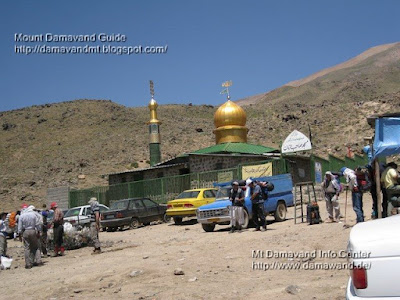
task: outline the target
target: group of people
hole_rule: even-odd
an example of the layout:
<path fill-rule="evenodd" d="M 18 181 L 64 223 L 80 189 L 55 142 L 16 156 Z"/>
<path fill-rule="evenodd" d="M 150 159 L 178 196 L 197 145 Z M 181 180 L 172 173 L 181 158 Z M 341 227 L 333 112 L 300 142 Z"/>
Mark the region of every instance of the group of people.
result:
<path fill-rule="evenodd" d="M 50 208 L 53 212 L 53 218 L 49 221 L 49 211 L 44 203 L 42 210 L 37 210 L 34 206 L 22 205 L 20 213 L 16 214 L 17 218 L 15 226 L 15 233 L 14 238 L 18 237 L 24 243 L 25 268 L 30 269 L 34 266 L 43 266 L 42 257 L 48 257 L 48 244 L 47 239 L 48 229 L 53 228 L 54 248 L 54 256 L 63 256 L 65 251 L 63 244 L 64 226 L 64 215 L 61 209 L 59 209 L 56 202 L 52 202 Z M 101 251 L 98 235 L 100 228 L 100 215 L 99 204 L 94 197 L 89 200 L 92 212 L 90 228 L 90 232 L 94 245 L 94 249 L 93 253 L 97 254 L 102 252 Z M 7 221 L 6 218 L 11 214 L 2 213 L 0 219 L 0 256 L 7 257 L 7 237 L 10 231 L 10 226 L 13 222 L 11 216 Z"/>
<path fill-rule="evenodd" d="M 238 181 L 234 181 L 232 184 L 232 188 L 229 194 L 229 198 L 232 203 L 230 207 L 231 226 L 230 233 L 232 233 L 236 231 L 241 232 L 242 228 L 244 224 L 244 203 L 245 195 L 244 190 L 240 187 Z M 250 179 L 246 179 L 246 185 L 250 190 L 250 197 L 252 204 L 253 219 L 256 226 L 255 231 L 266 231 L 266 221 L 264 211 L 264 201 L 265 201 L 262 190 L 259 184 Z"/>
<path fill-rule="evenodd" d="M 336 173 L 330 171 L 326 172 L 322 184 L 322 188 L 325 198 L 328 217 L 325 222 L 331 223 L 340 221 L 341 216 L 339 202 L 339 195 L 343 188 L 339 180 L 343 175 L 347 183 L 347 187 L 351 192 L 353 209 L 356 215 L 356 223 L 364 222 L 363 199 L 363 194 L 367 192 L 371 193 L 373 199 L 372 218 L 377 218 L 377 193 L 374 168 L 369 165 L 364 168 L 358 166 L 355 170 L 345 167 Z M 397 164 L 392 162 L 385 165 L 380 165 L 380 177 L 383 197 L 382 206 L 382 217 L 390 216 L 393 205 L 392 197 L 396 195 L 400 196 L 400 177 L 397 168 Z"/>

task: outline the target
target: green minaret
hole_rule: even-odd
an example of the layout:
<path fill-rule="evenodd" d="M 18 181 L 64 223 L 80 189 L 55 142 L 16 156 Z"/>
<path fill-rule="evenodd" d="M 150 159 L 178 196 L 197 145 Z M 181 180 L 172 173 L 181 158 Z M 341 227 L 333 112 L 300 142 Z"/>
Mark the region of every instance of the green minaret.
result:
<path fill-rule="evenodd" d="M 148 106 L 150 110 L 150 120 L 148 123 L 149 127 L 150 141 L 149 145 L 150 155 L 150 166 L 153 166 L 161 162 L 161 156 L 160 145 L 161 141 L 160 136 L 160 126 L 161 122 L 157 118 L 157 109 L 158 105 L 154 98 L 154 92 L 153 83 L 154 82 L 150 81 L 150 85 L 151 97 L 152 97 Z"/>

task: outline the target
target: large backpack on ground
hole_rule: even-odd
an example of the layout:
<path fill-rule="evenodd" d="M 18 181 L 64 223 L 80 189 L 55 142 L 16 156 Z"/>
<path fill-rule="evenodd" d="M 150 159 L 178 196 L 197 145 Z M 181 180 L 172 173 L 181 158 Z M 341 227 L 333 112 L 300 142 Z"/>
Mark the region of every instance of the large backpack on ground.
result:
<path fill-rule="evenodd" d="M 316 202 L 312 202 L 307 205 L 307 222 L 311 225 L 315 224 L 319 224 L 321 221 L 318 203 Z"/>

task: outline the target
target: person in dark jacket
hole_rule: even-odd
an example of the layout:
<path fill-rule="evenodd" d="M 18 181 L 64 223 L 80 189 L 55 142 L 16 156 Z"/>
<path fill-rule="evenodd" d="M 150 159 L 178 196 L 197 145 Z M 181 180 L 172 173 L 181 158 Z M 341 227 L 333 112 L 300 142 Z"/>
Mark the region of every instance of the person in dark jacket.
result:
<path fill-rule="evenodd" d="M 257 184 L 254 183 L 251 179 L 247 179 L 245 183 L 249 186 L 250 190 L 251 199 L 252 203 L 253 219 L 256 225 L 256 227 L 255 231 L 266 231 L 266 221 L 264 213 L 264 199 L 262 198 L 262 194 L 261 187 Z"/>
<path fill-rule="evenodd" d="M 63 219 L 64 215 L 62 211 L 58 208 L 58 206 L 56 202 L 52 202 L 50 208 L 54 211 L 53 224 L 54 241 L 55 247 L 54 251 L 56 256 L 60 255 L 63 256 L 64 254 L 65 249 L 63 245 L 63 232 L 64 234 L 63 225 Z"/>
<path fill-rule="evenodd" d="M 229 200 L 233 203 L 230 207 L 231 227 L 230 233 L 233 233 L 237 228 L 240 233 L 242 228 L 244 224 L 244 194 L 243 190 L 239 187 L 239 183 L 236 181 L 232 183 L 232 188 L 229 195 Z"/>

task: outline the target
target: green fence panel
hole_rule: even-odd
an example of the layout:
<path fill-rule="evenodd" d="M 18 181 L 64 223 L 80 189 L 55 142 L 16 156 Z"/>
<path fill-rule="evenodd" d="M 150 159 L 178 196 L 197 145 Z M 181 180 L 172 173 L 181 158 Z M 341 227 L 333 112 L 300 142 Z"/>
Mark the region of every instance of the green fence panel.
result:
<path fill-rule="evenodd" d="M 345 160 L 338 158 L 332 155 L 329 155 L 330 167 L 330 171 L 339 172 L 341 168 L 345 166 Z"/>
<path fill-rule="evenodd" d="M 318 183 L 322 182 L 323 179 L 326 172 L 331 170 L 330 169 L 330 164 L 329 160 L 327 160 L 318 156 L 314 155 L 312 155 L 311 162 L 311 172 L 312 176 L 311 177 L 314 182 Z"/>
<path fill-rule="evenodd" d="M 344 162 L 345 160 L 344 166 L 345 166 L 353 170 L 356 168 L 357 168 L 358 165 L 356 160 L 348 157 L 345 157 Z"/>
<path fill-rule="evenodd" d="M 356 154 L 354 157 L 354 159 L 356 162 L 357 166 L 366 166 L 368 163 L 368 158 L 366 154 L 365 154 L 362 156 Z"/>
<path fill-rule="evenodd" d="M 214 182 L 224 182 L 241 178 L 241 167 L 244 165 L 238 165 L 237 167 L 228 169 L 217 170 L 206 172 L 196 173 L 144 180 L 99 187 L 95 187 L 90 189 L 75 190 L 71 190 L 69 196 L 69 207 L 74 207 L 87 204 L 91 197 L 97 197 L 100 203 L 110 206 L 113 201 L 130 198 L 138 198 L 147 197 L 159 203 L 164 203 L 175 198 L 179 194 L 185 190 L 193 188 L 199 188 L 212 187 Z M 245 165 L 252 165 L 265 163 L 273 161 L 273 175 L 280 174 L 288 172 L 285 158 L 276 160 L 271 160 L 249 163 Z"/>

